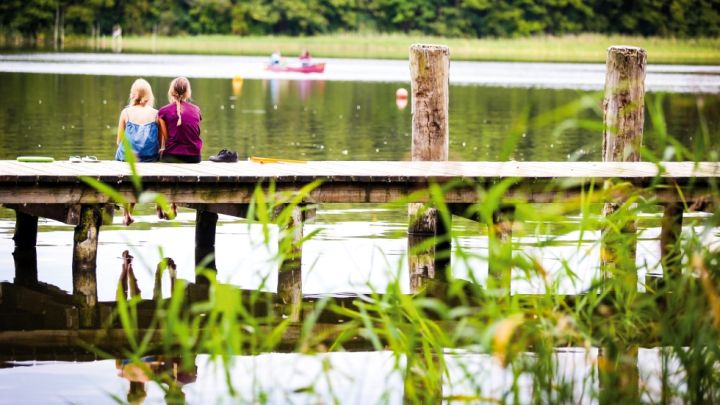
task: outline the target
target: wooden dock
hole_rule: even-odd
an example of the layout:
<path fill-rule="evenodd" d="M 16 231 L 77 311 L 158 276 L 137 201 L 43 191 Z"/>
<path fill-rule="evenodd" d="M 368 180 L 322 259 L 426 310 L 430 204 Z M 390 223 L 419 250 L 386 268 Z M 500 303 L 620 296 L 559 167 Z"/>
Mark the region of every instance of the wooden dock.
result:
<path fill-rule="evenodd" d="M 233 163 L 168 164 L 160 163 L 143 163 L 136 165 L 144 189 L 164 194 L 172 201 L 191 204 L 248 204 L 257 186 L 274 184 L 278 193 L 288 192 L 295 193 L 303 187 L 316 182 L 316 186 L 302 200 L 306 203 L 388 203 L 412 196 L 414 202 L 427 202 L 428 194 L 418 193 L 432 184 L 446 185 L 445 203 L 480 203 L 479 188 L 489 188 L 506 180 L 513 184 L 503 198 L 511 202 L 545 202 L 558 201 L 558 196 L 567 197 L 592 187 L 600 190 L 605 181 L 631 184 L 633 193 L 652 186 L 658 202 L 692 201 L 709 193 L 720 174 L 720 164 L 711 162 L 663 162 L 658 164 L 645 162 L 466 162 L 440 161 L 323 161 L 300 163 L 265 163 L 243 162 Z M 97 204 L 112 203 L 110 197 L 84 183 L 81 177 L 96 179 L 114 188 L 130 202 L 136 202 L 138 194 L 133 185 L 130 166 L 125 162 L 107 161 L 96 163 L 22 163 L 14 161 L 0 161 L 0 204 Z"/>

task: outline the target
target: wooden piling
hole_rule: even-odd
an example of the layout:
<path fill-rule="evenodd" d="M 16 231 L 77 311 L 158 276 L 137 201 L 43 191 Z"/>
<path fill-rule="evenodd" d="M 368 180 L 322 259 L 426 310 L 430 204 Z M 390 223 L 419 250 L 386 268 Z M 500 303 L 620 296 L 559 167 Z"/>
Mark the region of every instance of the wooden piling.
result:
<path fill-rule="evenodd" d="M 36 247 L 37 241 L 38 217 L 36 216 L 25 213 L 18 209 L 14 210 L 16 214 L 15 231 L 13 238 L 15 245 L 15 247 L 22 248 Z"/>
<path fill-rule="evenodd" d="M 604 115 L 603 148 L 603 161 L 610 162 L 620 161 L 631 162 L 639 161 L 642 144 L 644 117 L 644 86 L 647 58 L 645 50 L 641 48 L 625 46 L 613 46 L 608 49 L 606 68 L 605 95 L 603 103 Z M 634 287 L 637 281 L 637 273 L 635 263 L 636 241 L 636 221 L 631 209 L 621 215 L 616 214 L 620 205 L 607 202 L 602 213 L 611 220 L 618 220 L 615 227 L 606 226 L 602 231 L 601 256 L 601 264 L 606 276 L 622 274 L 622 278 Z"/>
<path fill-rule="evenodd" d="M 606 68 L 605 95 L 603 103 L 604 114 L 603 161 L 640 161 L 640 151 L 642 144 L 644 117 L 644 83 L 646 72 L 647 57 L 645 49 L 625 46 L 611 46 L 608 50 Z"/>
<path fill-rule="evenodd" d="M 279 224 L 279 251 L 283 259 L 280 265 L 278 274 L 277 295 L 286 307 L 285 313 L 291 321 L 300 321 L 302 294 L 302 275 L 301 271 L 302 263 L 302 245 L 304 216 L 303 207 L 299 206 L 294 206 L 287 222 Z"/>
<path fill-rule="evenodd" d="M 216 227 L 217 226 L 218 214 L 213 212 L 207 211 L 199 208 L 196 212 L 195 243 L 195 265 L 205 270 L 216 270 L 215 253 Z M 201 273 L 196 273 L 195 282 L 198 284 L 208 285 L 209 281 L 205 275 Z"/>
<path fill-rule="evenodd" d="M 15 209 L 16 216 L 15 231 L 13 238 L 15 245 L 13 256 L 15 268 L 15 277 L 14 282 L 19 285 L 30 286 L 37 285 L 38 281 L 37 258 L 36 246 L 37 242 L 37 237 L 38 217 L 25 213 L 18 209 Z"/>
<path fill-rule="evenodd" d="M 446 161 L 448 157 L 449 133 L 448 111 L 449 107 L 449 50 L 448 46 L 415 44 L 410 47 L 411 96 L 412 100 L 412 139 L 411 152 L 413 161 Z M 436 208 L 430 207 L 423 209 L 421 204 L 409 204 L 410 223 L 408 229 L 409 268 L 411 280 L 411 291 L 418 291 L 422 277 L 440 277 L 444 279 L 449 264 L 450 246 L 450 224 L 443 224 Z M 427 239 L 436 241 L 427 249 Z"/>
<path fill-rule="evenodd" d="M 444 161 L 448 159 L 449 132 L 448 112 L 449 108 L 449 47 L 441 45 L 429 45 L 415 44 L 410 47 L 410 58 L 412 117 L 412 161 Z"/>
<path fill-rule="evenodd" d="M 93 327 L 97 321 L 96 311 L 97 297 L 96 263 L 99 228 L 102 221 L 101 208 L 95 205 L 82 205 L 80 213 L 79 224 L 75 227 L 74 236 L 72 265 L 73 283 L 73 295 L 79 307 L 80 325 L 84 327 Z"/>

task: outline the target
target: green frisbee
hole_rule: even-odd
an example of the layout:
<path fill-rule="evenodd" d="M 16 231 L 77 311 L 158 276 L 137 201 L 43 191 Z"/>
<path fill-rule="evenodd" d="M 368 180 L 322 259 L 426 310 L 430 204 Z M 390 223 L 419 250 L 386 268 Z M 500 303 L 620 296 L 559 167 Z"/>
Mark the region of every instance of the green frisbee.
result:
<path fill-rule="evenodd" d="M 54 162 L 54 158 L 53 157 L 41 156 L 20 156 L 15 159 L 19 162 L 26 162 L 41 163 L 45 163 Z"/>

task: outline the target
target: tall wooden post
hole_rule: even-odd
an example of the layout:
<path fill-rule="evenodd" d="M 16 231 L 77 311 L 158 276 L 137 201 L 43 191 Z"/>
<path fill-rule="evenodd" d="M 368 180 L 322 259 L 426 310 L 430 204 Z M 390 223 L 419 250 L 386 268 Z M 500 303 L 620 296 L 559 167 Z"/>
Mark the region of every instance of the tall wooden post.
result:
<path fill-rule="evenodd" d="M 80 323 L 81 327 L 93 327 L 97 322 L 96 310 L 97 296 L 96 262 L 99 228 L 102 222 L 101 210 L 98 206 L 90 205 L 82 205 L 80 213 L 79 223 L 75 228 L 74 235 L 72 267 L 73 283 L 73 295 L 79 307 Z"/>
<path fill-rule="evenodd" d="M 278 276 L 277 292 L 278 296 L 288 310 L 284 311 L 291 321 L 300 321 L 302 294 L 302 275 L 301 271 L 302 261 L 302 244 L 304 215 L 302 206 L 293 207 L 288 223 L 280 224 L 279 247 L 283 260 L 280 265 Z"/>
<path fill-rule="evenodd" d="M 412 141 L 411 152 L 413 161 L 444 161 L 448 160 L 449 128 L 448 116 L 449 104 L 449 47 L 441 45 L 427 45 L 417 44 L 410 47 L 410 60 L 412 111 Z M 430 207 L 423 209 L 421 204 L 409 204 L 410 223 L 408 229 L 408 248 L 411 291 L 416 292 L 421 286 L 423 277 L 428 277 L 444 279 L 450 263 L 450 232 L 451 224 L 444 224 L 436 208 Z M 428 246 L 427 239 L 436 241 L 426 248 L 418 248 L 418 246 Z"/>
<path fill-rule="evenodd" d="M 16 210 L 16 215 L 15 232 L 13 238 L 16 247 L 36 247 L 37 241 L 38 217 L 33 215 L 27 214 L 19 210 Z"/>
<path fill-rule="evenodd" d="M 603 162 L 639 161 L 642 144 L 644 117 L 644 86 L 647 58 L 645 50 L 641 48 L 624 46 L 613 46 L 608 49 L 606 69 L 605 94 L 603 105 L 604 109 Z M 601 255 L 601 265 L 606 276 L 620 276 L 623 283 L 627 288 L 636 288 L 637 280 L 637 272 L 635 264 L 636 248 L 636 218 L 630 213 L 618 213 L 619 204 L 607 203 L 603 211 L 604 215 L 617 222 L 615 227 L 606 227 L 602 230 Z"/>
<path fill-rule="evenodd" d="M 217 213 L 207 211 L 199 208 L 196 212 L 195 245 L 195 263 L 196 267 L 200 266 L 205 270 L 216 270 L 215 253 L 216 228 L 218 217 Z M 206 276 L 200 273 L 196 273 L 195 283 L 207 285 L 209 281 Z"/>
<path fill-rule="evenodd" d="M 631 162 L 640 161 L 644 120 L 644 86 L 647 58 L 645 50 L 637 47 L 613 46 L 608 49 L 604 101 L 603 161 L 612 162 Z M 631 207 L 627 210 L 619 210 L 620 206 L 616 203 L 606 203 L 602 212 L 614 226 L 606 226 L 602 229 L 601 244 L 601 266 L 606 278 L 616 280 L 613 284 L 615 291 L 631 295 L 637 291 L 637 268 L 635 263 L 637 246 L 636 219 Z M 606 342 L 601 348 L 599 360 L 600 390 L 600 404 L 615 403 L 619 400 L 631 402 L 639 402 L 637 362 L 637 347 L 630 347 L 618 342 Z M 607 187 L 613 186 L 608 182 Z"/>
<path fill-rule="evenodd" d="M 37 242 L 37 237 L 38 217 L 16 210 L 16 215 L 15 232 L 13 238 L 15 245 L 15 249 L 13 253 L 15 268 L 15 284 L 28 286 L 37 285 L 38 281 L 37 260 L 36 246 Z"/>

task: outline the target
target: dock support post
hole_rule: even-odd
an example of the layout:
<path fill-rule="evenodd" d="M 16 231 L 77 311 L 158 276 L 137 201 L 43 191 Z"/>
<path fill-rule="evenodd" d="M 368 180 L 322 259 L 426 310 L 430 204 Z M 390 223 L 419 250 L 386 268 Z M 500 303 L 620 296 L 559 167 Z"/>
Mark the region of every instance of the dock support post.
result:
<path fill-rule="evenodd" d="M 493 212 L 493 221 L 492 228 L 488 234 L 488 281 L 493 280 L 494 284 L 487 283 L 497 288 L 506 291 L 506 295 L 510 294 L 512 271 L 512 228 L 515 209 L 511 206 L 502 207 Z"/>
<path fill-rule="evenodd" d="M 415 44 L 410 47 L 411 96 L 412 100 L 412 141 L 411 152 L 413 161 L 444 161 L 448 160 L 449 130 L 448 116 L 449 102 L 449 50 L 448 46 Z M 445 279 L 450 263 L 451 224 L 444 223 L 436 208 L 430 207 L 423 209 L 421 204 L 410 204 L 409 209 L 410 223 L 408 229 L 408 248 L 411 291 L 418 291 L 423 276 L 428 277 Z M 428 239 L 435 240 L 431 248 L 421 248 L 419 253 L 416 246 L 426 246 Z"/>
<path fill-rule="evenodd" d="M 33 215 L 27 214 L 19 210 L 15 210 L 16 214 L 15 233 L 13 237 L 16 247 L 36 247 L 37 241 L 38 217 Z"/>
<path fill-rule="evenodd" d="M 15 267 L 15 284 L 26 286 L 38 285 L 37 254 L 36 250 L 37 238 L 38 217 L 33 215 L 27 214 L 17 209 L 15 209 L 16 214 L 15 233 L 13 237 L 15 248 L 13 255 Z"/>
<path fill-rule="evenodd" d="M 664 277 L 667 278 L 678 276 L 681 270 L 681 255 L 680 238 L 682 227 L 684 208 L 683 204 L 679 202 L 672 202 L 664 205 L 664 211 L 661 226 L 660 245 L 661 243 L 661 261 L 664 272 Z"/>
<path fill-rule="evenodd" d="M 279 298 L 288 309 L 285 313 L 291 321 L 300 321 L 302 294 L 302 275 L 301 271 L 302 261 L 302 245 L 304 214 L 302 206 L 294 206 L 287 223 L 279 224 L 279 251 L 283 259 L 280 265 L 278 276 L 277 293 Z"/>
<path fill-rule="evenodd" d="M 603 103 L 604 111 L 603 161 L 640 161 L 644 119 L 644 85 L 647 55 L 644 49 L 635 47 L 613 46 L 608 49 L 606 69 L 605 94 Z M 601 266 L 606 277 L 619 276 L 626 288 L 636 290 L 637 278 L 637 270 L 635 264 L 636 242 L 636 219 L 633 213 L 618 212 L 620 206 L 615 203 L 606 203 L 602 214 L 618 222 L 615 227 L 604 226 L 601 238 Z"/>
<path fill-rule="evenodd" d="M 96 267 L 97 249 L 99 229 L 102 222 L 101 208 L 94 205 L 82 205 L 80 213 L 79 223 L 75 228 L 74 235 L 72 267 L 73 283 L 73 294 L 78 306 L 81 327 L 93 327 L 97 322 L 96 308 L 97 302 L 97 290 Z"/>
<path fill-rule="evenodd" d="M 200 267 L 204 270 L 216 270 L 215 253 L 216 227 L 219 214 L 201 209 L 197 209 L 196 214 L 195 243 L 195 262 L 196 268 Z M 195 282 L 198 284 L 208 285 L 209 281 L 205 275 L 200 273 L 196 273 Z"/>

